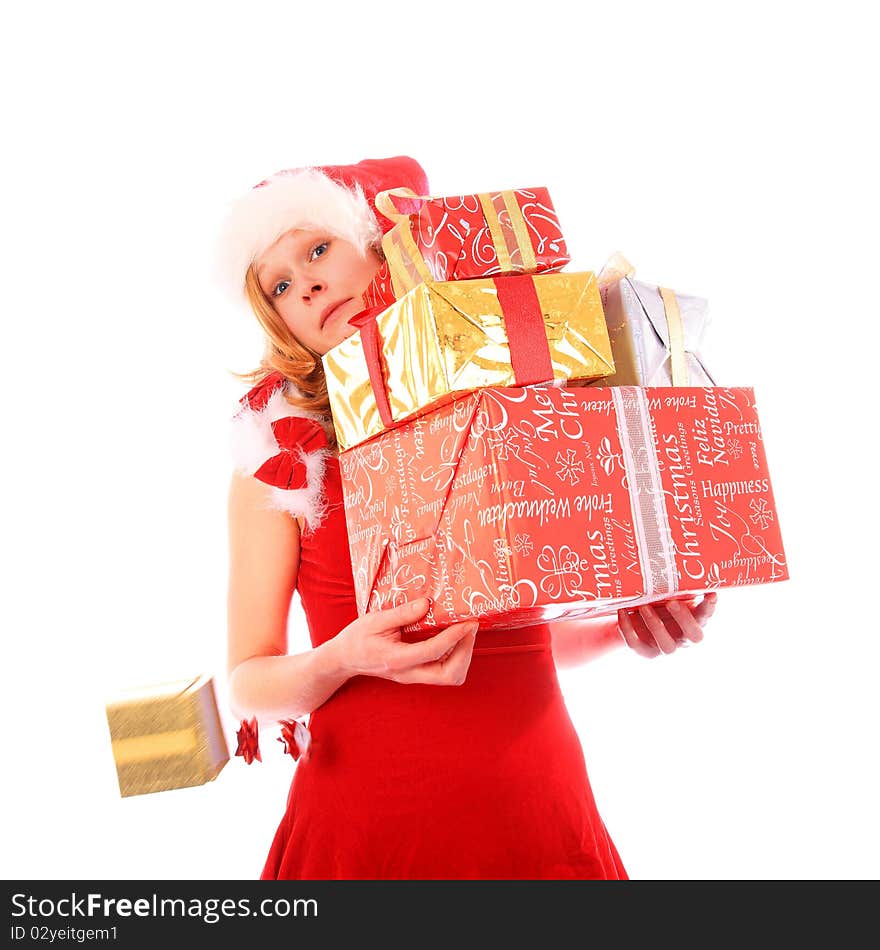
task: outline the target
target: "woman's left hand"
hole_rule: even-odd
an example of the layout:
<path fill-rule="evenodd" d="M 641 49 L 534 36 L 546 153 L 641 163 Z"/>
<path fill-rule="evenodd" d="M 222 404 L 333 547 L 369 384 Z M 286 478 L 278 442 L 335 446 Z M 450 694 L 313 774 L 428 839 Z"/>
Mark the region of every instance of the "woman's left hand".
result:
<path fill-rule="evenodd" d="M 714 612 L 717 599 L 716 592 L 709 592 L 697 603 L 698 598 L 674 599 L 618 611 L 618 629 L 628 646 L 640 655 L 649 658 L 672 653 L 677 649 L 703 640 L 703 627 Z"/>

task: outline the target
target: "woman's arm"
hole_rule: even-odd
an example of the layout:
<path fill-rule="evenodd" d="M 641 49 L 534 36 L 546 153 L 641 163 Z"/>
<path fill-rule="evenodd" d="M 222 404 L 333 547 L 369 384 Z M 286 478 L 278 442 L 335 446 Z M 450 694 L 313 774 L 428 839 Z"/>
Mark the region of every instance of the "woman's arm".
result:
<path fill-rule="evenodd" d="M 232 480 L 229 497 L 228 665 L 230 701 L 234 716 L 269 721 L 298 718 L 318 707 L 349 678 L 337 656 L 334 639 L 300 654 L 287 656 L 287 625 L 291 601 L 296 585 L 300 551 L 299 525 L 288 513 L 270 508 L 268 488 L 250 475 L 235 474 Z"/>
<path fill-rule="evenodd" d="M 303 653 L 286 656 L 288 618 L 291 599 L 296 586 L 300 549 L 298 524 L 288 513 L 270 508 L 268 488 L 252 476 L 234 475 L 229 498 L 230 560 L 228 594 L 228 664 L 230 703 L 236 717 L 266 721 L 297 718 L 316 709 L 350 678 L 357 675 L 372 675 L 402 683 L 459 685 L 464 681 L 471 658 L 477 622 L 465 621 L 454 624 L 425 640 L 410 644 L 402 640 L 402 627 L 415 622 L 429 611 L 427 598 L 368 613 L 356 619 L 330 640 Z"/>

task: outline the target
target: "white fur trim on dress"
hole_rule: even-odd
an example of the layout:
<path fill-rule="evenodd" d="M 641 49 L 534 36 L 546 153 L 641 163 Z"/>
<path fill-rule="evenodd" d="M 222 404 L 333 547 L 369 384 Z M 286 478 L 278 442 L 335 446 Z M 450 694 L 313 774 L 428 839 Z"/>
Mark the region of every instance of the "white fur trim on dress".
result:
<path fill-rule="evenodd" d="M 382 232 L 375 215 L 360 186 L 350 189 L 339 184 L 317 169 L 303 169 L 295 171 L 278 173 L 231 204 L 220 231 L 216 252 L 217 280 L 233 298 L 239 301 L 244 297 L 244 281 L 248 265 L 285 232 L 299 228 L 322 230 L 348 241 L 364 251 L 380 241 Z"/>
<path fill-rule="evenodd" d="M 232 419 L 230 435 L 230 449 L 235 469 L 253 476 L 267 460 L 278 454 L 279 449 L 270 424 L 282 418 L 295 416 L 320 421 L 321 414 L 291 405 L 285 398 L 283 388 L 279 387 L 271 396 L 260 412 L 245 405 Z M 307 486 L 301 489 L 289 490 L 267 485 L 270 507 L 287 512 L 295 517 L 303 517 L 309 530 L 314 531 L 324 518 L 326 504 L 323 488 L 326 460 L 330 453 L 326 448 L 309 453 L 301 452 L 301 457 L 306 467 Z"/>

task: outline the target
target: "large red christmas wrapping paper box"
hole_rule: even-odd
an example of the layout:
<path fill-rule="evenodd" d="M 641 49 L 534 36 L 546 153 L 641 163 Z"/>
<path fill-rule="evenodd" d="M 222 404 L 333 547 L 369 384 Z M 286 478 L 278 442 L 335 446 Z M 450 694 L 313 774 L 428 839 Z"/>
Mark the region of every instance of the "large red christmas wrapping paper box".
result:
<path fill-rule="evenodd" d="M 478 617 L 482 628 L 515 627 L 544 620 L 599 615 L 627 606 L 724 587 L 780 581 L 789 577 L 753 393 L 751 388 L 561 388 L 535 386 L 481 389 L 341 454 L 340 460 L 357 605 L 361 614 L 427 595 L 434 601 L 429 613 L 409 633 L 433 631 L 461 619 Z"/>
<path fill-rule="evenodd" d="M 391 189 L 376 196 L 376 208 L 397 224 L 384 236 L 382 243 L 385 263 L 365 294 L 365 306 L 388 306 L 422 282 L 472 279 L 507 274 L 531 274 L 558 271 L 570 262 L 570 257 L 548 189 L 541 187 L 442 197 L 417 196 L 407 189 Z M 400 214 L 395 204 L 395 196 L 400 196 L 409 210 L 418 202 L 416 213 Z"/>

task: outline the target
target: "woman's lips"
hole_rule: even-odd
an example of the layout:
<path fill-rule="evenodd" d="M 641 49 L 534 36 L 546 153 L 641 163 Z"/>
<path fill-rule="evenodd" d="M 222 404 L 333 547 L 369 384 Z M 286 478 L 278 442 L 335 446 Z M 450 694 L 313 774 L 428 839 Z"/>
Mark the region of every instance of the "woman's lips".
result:
<path fill-rule="evenodd" d="M 321 329 L 329 319 L 342 307 L 355 298 L 348 298 L 344 300 L 334 304 L 329 305 L 322 313 L 320 324 Z"/>

